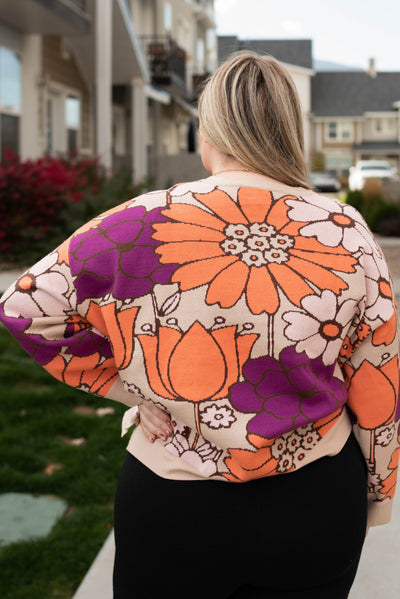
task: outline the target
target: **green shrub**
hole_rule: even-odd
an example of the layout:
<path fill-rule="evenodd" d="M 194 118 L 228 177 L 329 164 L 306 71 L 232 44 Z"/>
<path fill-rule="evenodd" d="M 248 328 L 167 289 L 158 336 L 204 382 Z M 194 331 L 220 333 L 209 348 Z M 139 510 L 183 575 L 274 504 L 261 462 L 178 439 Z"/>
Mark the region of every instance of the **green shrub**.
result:
<path fill-rule="evenodd" d="M 385 235 L 400 236 L 400 204 L 389 202 L 383 197 L 363 194 L 363 191 L 352 191 L 347 194 L 346 203 L 356 208 L 362 215 L 372 231 L 378 233 Z"/>

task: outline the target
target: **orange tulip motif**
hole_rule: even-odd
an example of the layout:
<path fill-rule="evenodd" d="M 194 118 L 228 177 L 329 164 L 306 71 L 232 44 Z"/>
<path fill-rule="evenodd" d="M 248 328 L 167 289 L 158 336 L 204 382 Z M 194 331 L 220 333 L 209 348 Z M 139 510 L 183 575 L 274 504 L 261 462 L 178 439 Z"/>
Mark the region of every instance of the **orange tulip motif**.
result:
<path fill-rule="evenodd" d="M 200 434 L 200 417 L 199 404 L 204 401 L 215 400 L 226 397 L 230 386 L 238 381 L 244 364 L 258 335 L 253 333 L 238 334 L 236 325 L 221 327 L 210 331 L 197 321 L 185 332 L 170 327 L 160 326 L 155 335 L 143 334 L 137 335 L 144 353 L 146 370 L 150 386 L 155 393 L 167 399 L 192 402 L 194 405 L 196 429 L 196 434 L 192 449 L 196 446 Z"/>
<path fill-rule="evenodd" d="M 363 361 L 357 370 L 353 370 L 350 365 L 345 365 L 344 369 L 347 374 L 349 382 L 348 387 L 348 405 L 356 415 L 361 428 L 370 431 L 371 438 L 370 445 L 370 462 L 375 463 L 375 432 L 378 427 L 388 424 L 392 420 L 396 410 L 399 386 L 398 371 L 398 358 L 396 356 L 378 368 L 367 360 Z M 376 402 L 376 389 L 380 390 L 381 397 L 380 403 Z"/>

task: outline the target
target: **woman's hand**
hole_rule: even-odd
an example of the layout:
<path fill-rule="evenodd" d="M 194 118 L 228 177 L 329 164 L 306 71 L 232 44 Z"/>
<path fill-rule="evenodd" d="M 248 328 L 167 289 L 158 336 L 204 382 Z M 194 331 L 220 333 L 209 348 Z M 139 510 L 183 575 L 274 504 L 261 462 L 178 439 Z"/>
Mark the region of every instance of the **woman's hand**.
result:
<path fill-rule="evenodd" d="M 158 436 L 165 441 L 173 434 L 173 428 L 171 423 L 171 419 L 167 412 L 162 409 L 149 400 L 145 400 L 139 405 L 140 423 L 149 441 L 153 443 Z"/>

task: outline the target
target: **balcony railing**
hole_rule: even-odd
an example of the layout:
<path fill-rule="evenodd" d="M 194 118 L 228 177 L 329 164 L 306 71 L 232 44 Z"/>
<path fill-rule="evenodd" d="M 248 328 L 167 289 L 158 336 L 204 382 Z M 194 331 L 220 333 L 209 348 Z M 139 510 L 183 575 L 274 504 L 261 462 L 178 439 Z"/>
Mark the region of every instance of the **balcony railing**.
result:
<path fill-rule="evenodd" d="M 147 59 L 153 82 L 164 87 L 175 87 L 186 96 L 186 54 L 184 50 L 178 46 L 174 40 L 168 36 L 162 35 L 157 36 L 141 36 L 141 41 L 143 45 Z"/>

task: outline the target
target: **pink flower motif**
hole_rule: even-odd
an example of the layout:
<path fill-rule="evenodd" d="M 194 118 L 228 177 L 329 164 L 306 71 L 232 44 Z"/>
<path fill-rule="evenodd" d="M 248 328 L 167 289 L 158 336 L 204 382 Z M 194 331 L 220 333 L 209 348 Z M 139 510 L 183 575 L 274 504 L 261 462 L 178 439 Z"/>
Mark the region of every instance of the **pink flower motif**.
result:
<path fill-rule="evenodd" d="M 174 433 L 171 440 L 164 445 L 169 452 L 179 457 L 188 463 L 206 477 L 210 477 L 218 473 L 217 462 L 222 452 L 213 445 L 206 441 L 196 446 L 196 450 L 191 448 L 191 444 L 189 440 L 191 429 L 180 422 L 178 422 L 174 418 Z"/>
<path fill-rule="evenodd" d="M 174 198 L 180 198 L 188 193 L 192 197 L 195 193 L 202 194 L 206 194 L 212 192 L 216 187 L 215 183 L 211 183 L 206 180 L 195 181 L 195 182 L 181 183 L 173 187 L 168 191 L 168 195 L 171 199 Z"/>
<path fill-rule="evenodd" d="M 365 273 L 366 287 L 366 299 L 365 314 L 368 319 L 373 320 L 380 318 L 384 322 L 390 320 L 394 310 L 393 291 L 387 264 L 383 258 L 377 253 L 373 255 L 365 254 L 362 259 Z"/>
<path fill-rule="evenodd" d="M 292 341 L 296 342 L 296 350 L 299 354 L 304 351 L 311 360 L 320 357 L 325 365 L 333 364 L 337 358 L 348 328 L 355 314 L 357 302 L 351 298 L 339 305 L 337 297 L 331 290 L 324 290 L 320 297 L 316 295 L 308 295 L 301 301 L 302 311 L 291 311 L 283 314 L 283 320 L 289 324 L 285 329 L 285 335 Z"/>
<path fill-rule="evenodd" d="M 44 316 L 62 312 L 65 307 L 65 299 L 64 303 L 56 298 L 52 290 L 57 289 L 57 296 L 64 300 L 63 296 L 68 290 L 68 284 L 64 276 L 59 272 L 52 270 L 57 262 L 57 253 L 52 253 L 41 260 L 19 278 L 11 288 L 3 295 L 3 304 L 4 314 L 9 317 L 27 317 L 31 318 Z"/>
<path fill-rule="evenodd" d="M 359 249 L 369 247 L 372 253 L 372 237 L 360 214 L 352 206 L 336 201 L 331 201 L 316 194 L 304 198 L 287 200 L 286 204 L 291 207 L 287 215 L 293 220 L 308 223 L 300 229 L 302 237 L 316 237 L 318 241 L 326 246 L 335 247 L 341 245 L 347 250 L 353 253 Z"/>
<path fill-rule="evenodd" d="M 379 445 L 384 446 L 388 446 L 393 439 L 395 435 L 395 425 L 393 424 L 389 427 L 387 427 L 382 430 L 381 431 L 376 437 L 376 443 Z"/>

